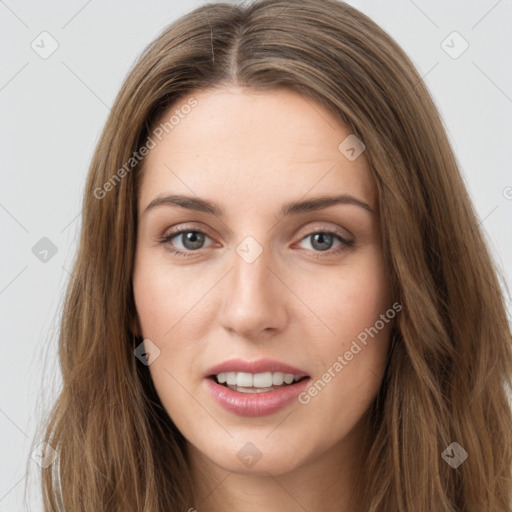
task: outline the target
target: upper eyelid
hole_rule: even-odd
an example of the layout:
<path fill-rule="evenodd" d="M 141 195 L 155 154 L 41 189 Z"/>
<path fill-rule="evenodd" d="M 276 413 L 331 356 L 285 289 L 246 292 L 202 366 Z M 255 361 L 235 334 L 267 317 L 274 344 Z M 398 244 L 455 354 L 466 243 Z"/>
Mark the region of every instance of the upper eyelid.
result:
<path fill-rule="evenodd" d="M 308 229 L 304 236 L 308 236 L 309 234 L 322 231 L 327 232 L 333 232 L 342 231 L 347 233 L 349 238 L 350 237 L 356 238 L 347 228 L 337 225 L 333 222 L 325 221 L 313 221 L 307 224 L 313 223 L 320 224 L 324 223 L 322 226 L 305 228 L 301 228 L 300 231 Z M 164 233 L 169 232 L 169 237 L 171 234 L 176 235 L 184 231 L 194 231 L 201 232 L 213 238 L 211 234 L 211 230 L 197 224 L 191 223 L 190 224 L 185 222 L 172 227 L 165 230 Z M 336 233 L 345 238 L 347 238 L 346 236 Z M 330 226 L 326 225 L 325 223 L 332 225 Z M 163 237 L 168 236 L 164 234 Z"/>

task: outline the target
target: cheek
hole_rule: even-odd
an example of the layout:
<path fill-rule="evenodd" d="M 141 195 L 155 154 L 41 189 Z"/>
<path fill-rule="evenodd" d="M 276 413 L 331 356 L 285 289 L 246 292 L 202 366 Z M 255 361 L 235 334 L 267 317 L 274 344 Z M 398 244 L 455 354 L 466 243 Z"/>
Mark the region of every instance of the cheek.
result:
<path fill-rule="evenodd" d="M 189 282 L 180 270 L 172 267 L 164 262 L 158 261 L 149 254 L 141 251 L 136 260 L 133 281 L 134 298 L 143 338 L 149 339 L 156 344 L 160 351 L 159 355 L 149 366 L 150 374 L 158 394 L 167 412 L 182 431 L 188 432 L 192 427 L 189 422 L 201 412 L 196 403 L 190 400 L 190 392 L 195 393 L 188 383 L 188 375 L 195 369 L 197 362 L 195 351 L 191 349 L 192 344 L 186 345 L 179 340 L 194 339 L 194 334 L 186 328 L 191 326 L 187 321 L 186 315 L 201 296 L 200 290 L 201 284 L 197 280 Z"/>
<path fill-rule="evenodd" d="M 391 305 L 391 297 L 389 283 L 385 272 L 381 254 L 377 248 L 363 252 L 360 257 L 327 273 L 319 274 L 317 278 L 305 277 L 299 279 L 300 285 L 297 289 L 297 295 L 302 296 L 314 315 L 309 315 L 316 325 L 320 319 L 322 334 L 313 338 L 323 347 L 327 346 L 340 348 L 340 343 L 345 344 L 356 337 L 367 328 L 373 325 L 379 318 Z"/>
<path fill-rule="evenodd" d="M 388 281 L 379 252 L 375 251 L 366 258 L 358 261 L 358 268 L 345 269 L 330 280 L 329 293 L 321 294 L 317 287 L 313 298 L 322 321 L 331 328 L 326 337 L 314 337 L 313 352 L 317 361 L 315 380 L 307 391 L 303 403 L 311 410 L 322 411 L 322 416 L 325 421 L 337 426 L 333 431 L 340 431 L 356 423 L 371 403 L 381 384 L 389 345 L 390 333 L 396 314 L 392 307 Z"/>
<path fill-rule="evenodd" d="M 201 297 L 200 289 L 201 283 L 180 272 L 180 268 L 174 268 L 160 258 L 156 259 L 142 251 L 136 262 L 133 280 L 134 299 L 142 331 L 142 336 L 162 340 L 170 335 L 169 331 Z"/>
<path fill-rule="evenodd" d="M 173 377 L 184 383 L 197 369 L 198 362 L 197 351 L 203 348 L 199 346 L 209 323 L 201 321 L 205 317 L 204 304 L 200 298 L 204 296 L 205 281 L 193 276 L 190 272 L 183 272 L 182 268 L 172 266 L 160 256 L 156 257 L 149 251 L 142 250 L 136 262 L 133 280 L 134 298 L 143 338 L 151 340 L 160 350 L 159 356 L 149 367 L 157 389 L 169 390 L 180 389 Z"/>

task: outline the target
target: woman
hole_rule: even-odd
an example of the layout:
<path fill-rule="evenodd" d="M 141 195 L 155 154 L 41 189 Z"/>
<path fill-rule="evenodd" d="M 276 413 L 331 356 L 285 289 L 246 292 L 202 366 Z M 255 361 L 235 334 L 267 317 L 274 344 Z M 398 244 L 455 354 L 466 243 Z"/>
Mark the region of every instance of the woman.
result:
<path fill-rule="evenodd" d="M 258 510 L 373 511 L 511 511 L 512 417 L 508 396 L 512 366 L 511 337 L 499 282 L 439 115 L 423 82 L 406 55 L 389 36 L 356 9 L 333 0 L 265 0 L 241 8 L 226 4 L 204 5 L 172 24 L 145 50 L 122 86 L 94 154 L 85 191 L 82 235 L 63 314 L 60 342 L 63 389 L 48 421 L 45 440 L 59 452 L 55 463 L 42 472 L 47 511 L 233 511 Z"/>

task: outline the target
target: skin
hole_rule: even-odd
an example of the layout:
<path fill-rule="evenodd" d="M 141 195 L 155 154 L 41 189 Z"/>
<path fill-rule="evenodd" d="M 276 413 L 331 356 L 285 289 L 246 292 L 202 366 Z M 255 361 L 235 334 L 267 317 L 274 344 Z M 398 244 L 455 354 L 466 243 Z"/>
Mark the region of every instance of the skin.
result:
<path fill-rule="evenodd" d="M 351 132 L 315 102 L 285 88 L 263 93 L 237 87 L 225 87 L 192 93 L 198 104 L 147 155 L 138 201 L 138 235 L 133 284 L 141 336 L 153 342 L 161 352 L 148 368 L 165 409 L 186 438 L 199 498 L 192 506 L 201 512 L 281 510 L 355 511 L 357 503 L 350 503 L 356 473 L 362 462 L 367 411 L 381 384 L 389 342 L 391 323 L 386 324 L 307 405 L 296 401 L 279 412 L 264 417 L 242 417 L 224 410 L 210 397 L 203 375 L 214 365 L 235 357 L 250 361 L 269 357 L 303 369 L 316 382 L 363 331 L 372 325 L 393 305 L 383 259 L 376 190 L 364 152 L 351 162 L 337 148 Z M 347 193 L 371 206 L 374 213 L 354 204 L 337 204 L 321 210 L 280 217 L 280 208 L 286 202 Z M 185 194 L 216 202 L 224 212 L 224 217 L 164 204 L 144 212 L 157 195 Z M 336 230 L 355 244 L 336 254 L 341 242 L 334 236 L 330 249 L 322 251 L 312 234 Z M 207 233 L 199 249 L 180 234 L 165 243 L 158 242 L 173 226 Z M 262 254 L 251 264 L 240 257 L 235 248 L 249 235 L 262 247 Z M 250 441 L 262 455 L 250 469 L 239 460 L 236 453 Z M 190 252 L 190 258 L 173 255 L 172 248 Z M 187 98 L 168 112 L 186 103 Z"/>

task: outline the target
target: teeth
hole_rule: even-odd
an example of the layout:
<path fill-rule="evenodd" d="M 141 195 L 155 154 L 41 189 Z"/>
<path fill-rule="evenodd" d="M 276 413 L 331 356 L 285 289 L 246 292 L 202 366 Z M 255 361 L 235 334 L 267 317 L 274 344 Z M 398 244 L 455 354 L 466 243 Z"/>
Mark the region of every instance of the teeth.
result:
<path fill-rule="evenodd" d="M 244 372 L 223 372 L 216 375 L 216 379 L 218 383 L 227 385 L 248 388 L 270 388 L 273 386 L 279 386 L 283 384 L 290 384 L 296 382 L 303 377 L 299 375 L 287 374 L 280 372 L 267 372 L 255 374 Z"/>
<path fill-rule="evenodd" d="M 294 375 L 290 374 L 285 374 L 284 377 L 284 382 L 287 384 L 291 384 L 294 380 Z"/>
<path fill-rule="evenodd" d="M 265 392 L 272 391 L 275 389 L 271 387 L 267 388 L 247 388 L 235 386 L 230 386 L 230 389 L 232 389 L 239 392 L 251 394 L 254 393 L 260 393 Z"/>
<path fill-rule="evenodd" d="M 272 384 L 275 385 L 282 385 L 284 381 L 284 374 L 280 372 L 274 372 L 272 375 Z"/>
<path fill-rule="evenodd" d="M 255 387 L 260 388 L 271 387 L 273 383 L 273 379 L 272 372 L 267 372 L 263 373 L 255 374 L 252 377 L 252 386 Z"/>
<path fill-rule="evenodd" d="M 253 387 L 253 375 L 249 373 L 242 372 L 238 372 L 236 376 L 236 385 L 240 387 Z"/>

